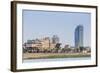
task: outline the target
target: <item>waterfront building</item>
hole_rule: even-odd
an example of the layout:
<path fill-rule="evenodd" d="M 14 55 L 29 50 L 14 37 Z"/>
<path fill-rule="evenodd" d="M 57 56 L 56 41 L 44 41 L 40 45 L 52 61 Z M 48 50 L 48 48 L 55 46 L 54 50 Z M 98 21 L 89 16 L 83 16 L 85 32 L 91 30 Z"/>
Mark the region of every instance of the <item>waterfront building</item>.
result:
<path fill-rule="evenodd" d="M 41 50 L 48 49 L 48 50 L 53 49 L 54 49 L 56 45 L 59 41 L 59 38 L 57 36 L 53 36 L 53 38 L 51 40 L 49 37 L 45 37 L 40 39 L 28 40 L 25 44 L 24 46 L 23 44 L 23 48 L 26 48 L 24 47 L 29 48 L 37 48 Z"/>
<path fill-rule="evenodd" d="M 75 48 L 78 48 L 83 47 L 83 26 L 82 25 L 78 25 L 75 30 Z"/>
<path fill-rule="evenodd" d="M 66 49 L 70 48 L 70 45 L 67 44 L 63 47 Z"/>

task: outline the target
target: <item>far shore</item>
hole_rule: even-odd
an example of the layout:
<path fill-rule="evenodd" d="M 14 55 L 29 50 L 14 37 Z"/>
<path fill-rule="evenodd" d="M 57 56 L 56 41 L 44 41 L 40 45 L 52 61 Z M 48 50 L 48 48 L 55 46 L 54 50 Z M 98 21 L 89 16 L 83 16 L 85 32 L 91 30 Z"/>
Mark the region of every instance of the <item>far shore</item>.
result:
<path fill-rule="evenodd" d="M 71 58 L 84 57 L 91 57 L 91 53 L 23 53 L 23 60 L 28 59 L 41 59 L 54 58 Z"/>

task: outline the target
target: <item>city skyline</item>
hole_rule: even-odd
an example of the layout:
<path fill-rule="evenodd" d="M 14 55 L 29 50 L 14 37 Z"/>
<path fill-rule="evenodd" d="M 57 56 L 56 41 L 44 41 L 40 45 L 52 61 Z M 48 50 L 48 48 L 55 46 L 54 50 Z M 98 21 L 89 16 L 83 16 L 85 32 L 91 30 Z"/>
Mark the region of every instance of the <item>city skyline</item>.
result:
<path fill-rule="evenodd" d="M 91 23 L 90 19 L 91 21 L 91 14 L 89 13 L 84 13 L 68 12 L 55 12 L 41 11 L 37 11 L 23 10 L 23 25 L 24 23 L 23 32 L 23 42 L 27 41 L 25 40 L 30 40 L 32 39 L 45 37 L 47 37 L 45 36 L 50 37 L 54 35 L 58 35 L 60 39 L 60 42 L 65 45 L 66 44 L 68 44 L 72 46 L 76 45 L 74 43 L 74 32 L 76 27 L 81 24 L 82 25 L 83 25 L 85 30 L 83 31 L 85 32 L 84 35 L 84 46 L 89 46 L 91 45 L 90 41 L 91 43 L 90 37 L 91 39 L 90 35 L 91 37 L 91 31 L 90 27 L 91 29 L 90 23 L 91 25 L 90 21 Z M 77 20 L 76 18 L 77 16 Z"/>

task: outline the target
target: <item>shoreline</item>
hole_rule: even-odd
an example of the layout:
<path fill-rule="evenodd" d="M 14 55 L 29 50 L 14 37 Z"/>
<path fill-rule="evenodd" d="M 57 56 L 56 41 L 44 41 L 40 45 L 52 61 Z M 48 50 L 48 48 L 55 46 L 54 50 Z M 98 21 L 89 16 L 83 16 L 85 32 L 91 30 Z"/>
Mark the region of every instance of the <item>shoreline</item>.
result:
<path fill-rule="evenodd" d="M 81 57 L 79 58 L 84 57 L 91 57 L 91 53 L 24 53 L 23 56 L 23 60 L 30 59 L 49 59 L 62 58 L 78 58 Z"/>

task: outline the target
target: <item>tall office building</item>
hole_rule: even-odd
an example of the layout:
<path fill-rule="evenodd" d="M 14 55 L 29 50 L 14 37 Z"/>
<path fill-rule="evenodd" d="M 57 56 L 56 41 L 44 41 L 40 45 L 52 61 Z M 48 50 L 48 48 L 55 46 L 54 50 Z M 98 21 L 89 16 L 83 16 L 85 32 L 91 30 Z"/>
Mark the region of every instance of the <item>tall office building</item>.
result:
<path fill-rule="evenodd" d="M 78 48 L 83 47 L 83 26 L 82 25 L 78 25 L 75 30 L 75 47 Z"/>

